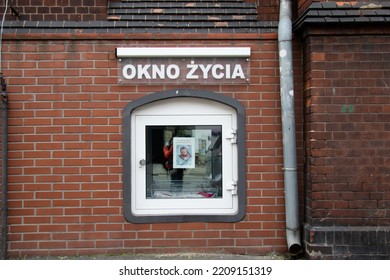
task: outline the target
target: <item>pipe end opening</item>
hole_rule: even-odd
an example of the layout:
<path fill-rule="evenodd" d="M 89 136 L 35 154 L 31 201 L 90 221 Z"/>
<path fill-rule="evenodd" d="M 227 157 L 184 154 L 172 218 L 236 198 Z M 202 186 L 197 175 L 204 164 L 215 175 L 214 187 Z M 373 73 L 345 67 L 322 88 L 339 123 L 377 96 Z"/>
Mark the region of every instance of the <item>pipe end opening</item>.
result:
<path fill-rule="evenodd" d="M 297 255 L 301 253 L 302 251 L 302 246 L 299 244 L 292 244 L 289 248 L 289 250 L 290 254 L 295 255 Z"/>

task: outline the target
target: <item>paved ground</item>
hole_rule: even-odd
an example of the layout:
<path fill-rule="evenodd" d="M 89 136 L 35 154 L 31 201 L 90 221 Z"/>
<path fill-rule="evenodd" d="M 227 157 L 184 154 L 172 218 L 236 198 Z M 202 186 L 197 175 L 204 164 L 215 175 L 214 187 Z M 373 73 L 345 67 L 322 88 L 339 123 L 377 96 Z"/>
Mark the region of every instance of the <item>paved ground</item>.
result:
<path fill-rule="evenodd" d="M 291 259 L 289 255 L 275 254 L 270 254 L 261 256 L 257 255 L 246 255 L 224 254 L 213 254 L 191 253 L 180 253 L 178 254 L 132 254 L 110 255 L 103 255 L 81 256 L 46 257 L 31 257 L 26 259 L 47 260 L 56 260 L 60 259 L 67 260 L 280 260 Z"/>

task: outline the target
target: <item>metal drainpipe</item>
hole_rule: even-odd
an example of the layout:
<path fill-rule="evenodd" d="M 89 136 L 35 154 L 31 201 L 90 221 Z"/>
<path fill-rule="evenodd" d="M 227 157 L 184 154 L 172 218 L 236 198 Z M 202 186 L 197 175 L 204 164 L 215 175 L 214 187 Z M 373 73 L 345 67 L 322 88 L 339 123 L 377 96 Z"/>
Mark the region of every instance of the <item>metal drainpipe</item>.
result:
<path fill-rule="evenodd" d="M 1 109 L 2 109 L 2 166 L 2 215 L 1 238 L 1 259 L 5 260 L 7 256 L 7 209 L 8 211 L 7 202 L 7 191 L 8 180 L 7 182 L 8 174 L 8 163 L 7 165 L 8 159 L 8 131 L 7 127 L 8 123 L 8 98 L 6 90 L 6 84 L 4 79 L 2 73 L 0 73 L 1 86 L 2 90 L 1 99 L 2 105 Z"/>
<path fill-rule="evenodd" d="M 282 122 L 283 141 L 284 171 L 285 204 L 286 218 L 286 236 L 289 252 L 293 254 L 298 254 L 302 250 L 300 232 L 298 200 L 297 166 L 295 120 L 294 103 L 294 93 L 292 46 L 292 23 L 291 0 L 280 0 L 280 10 L 278 32 L 279 60 L 280 72 L 280 90 L 281 100 Z"/>
<path fill-rule="evenodd" d="M 1 100 L 2 122 L 2 169 L 2 214 L 1 237 L 1 245 L 0 243 L 1 255 L 0 257 L 3 261 L 7 256 L 7 214 L 8 208 L 7 204 L 7 200 L 8 172 L 8 98 L 6 90 L 6 83 L 2 71 L 2 47 L 3 31 L 4 23 L 8 6 L 8 0 L 5 1 L 3 16 L 2 14 L 0 33 L 0 80 L 2 93 L 1 94 Z"/>

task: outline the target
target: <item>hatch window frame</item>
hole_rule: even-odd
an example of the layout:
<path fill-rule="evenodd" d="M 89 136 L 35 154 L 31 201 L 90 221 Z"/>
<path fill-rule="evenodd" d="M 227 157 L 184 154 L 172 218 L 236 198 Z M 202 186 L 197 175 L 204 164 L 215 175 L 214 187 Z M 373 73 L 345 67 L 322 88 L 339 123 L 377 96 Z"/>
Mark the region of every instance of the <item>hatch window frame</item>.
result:
<path fill-rule="evenodd" d="M 124 202 L 124 216 L 126 220 L 132 223 L 196 222 L 237 222 L 241 220 L 245 217 L 246 207 L 246 175 L 245 152 L 245 109 L 239 101 L 229 97 L 209 91 L 197 90 L 174 90 L 155 93 L 129 103 L 124 110 L 123 121 L 123 174 L 124 192 L 123 196 Z M 185 214 L 173 211 L 163 211 L 137 212 L 134 207 L 135 203 L 135 188 L 140 188 L 134 180 L 137 160 L 132 153 L 136 140 L 134 135 L 134 112 L 146 105 L 158 106 L 160 101 L 167 100 L 179 97 L 188 97 L 214 101 L 231 109 L 234 114 L 236 128 L 230 141 L 234 142 L 235 148 L 233 161 L 236 169 L 234 173 L 236 178 L 232 183 L 233 192 L 235 196 L 235 212 L 227 213 L 223 211 L 199 211 L 195 209 L 186 212 Z M 209 200 L 210 199 L 200 199 L 199 203 Z M 226 181 L 222 187 L 226 189 Z M 147 186 L 141 186 L 144 190 Z M 193 125 L 197 125 L 195 120 Z M 169 117 L 169 113 L 165 116 Z M 210 125 L 214 124 L 210 121 Z M 206 124 L 203 121 L 202 125 Z"/>

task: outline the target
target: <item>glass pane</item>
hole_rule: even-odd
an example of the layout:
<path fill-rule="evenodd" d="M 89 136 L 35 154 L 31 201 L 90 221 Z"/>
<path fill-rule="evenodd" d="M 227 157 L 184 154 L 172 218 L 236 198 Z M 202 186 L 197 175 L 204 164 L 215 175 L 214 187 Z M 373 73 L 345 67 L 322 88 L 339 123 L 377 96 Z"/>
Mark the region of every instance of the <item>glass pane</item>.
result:
<path fill-rule="evenodd" d="M 221 138 L 222 130 L 222 126 L 218 125 L 202 125 L 198 126 L 146 126 L 146 198 L 153 199 L 174 199 L 197 198 L 201 199 L 208 198 L 222 198 L 222 143 Z"/>

